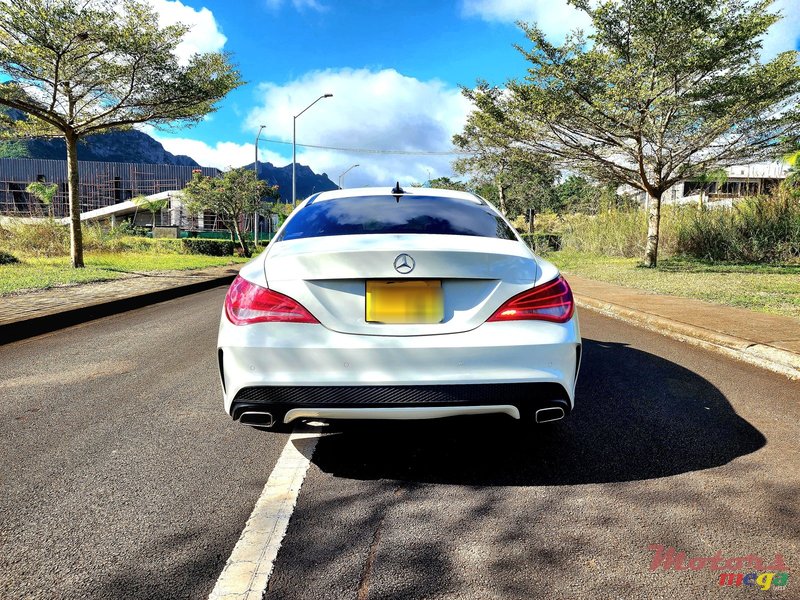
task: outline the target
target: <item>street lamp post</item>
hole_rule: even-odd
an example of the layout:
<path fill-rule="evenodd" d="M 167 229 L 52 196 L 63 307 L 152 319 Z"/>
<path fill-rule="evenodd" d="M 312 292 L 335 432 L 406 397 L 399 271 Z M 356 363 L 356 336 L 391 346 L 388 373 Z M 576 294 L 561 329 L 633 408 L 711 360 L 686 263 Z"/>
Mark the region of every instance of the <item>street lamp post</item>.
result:
<path fill-rule="evenodd" d="M 300 116 L 320 100 L 324 98 L 328 98 L 334 95 L 330 93 L 326 93 L 317 98 L 315 101 L 310 104 L 298 114 L 293 116 L 293 140 L 292 144 L 293 148 L 292 175 L 292 200 L 293 206 L 296 201 L 296 119 Z"/>
<path fill-rule="evenodd" d="M 258 144 L 260 136 L 262 132 L 266 125 L 260 125 L 256 138 L 255 143 L 255 151 L 254 170 L 256 182 L 258 181 Z M 254 244 L 257 248 L 258 242 L 258 210 L 254 214 Z"/>
<path fill-rule="evenodd" d="M 361 165 L 355 164 L 351 166 L 341 174 L 340 175 L 338 180 L 340 189 L 343 189 L 343 185 L 344 177 L 349 171 Z"/>

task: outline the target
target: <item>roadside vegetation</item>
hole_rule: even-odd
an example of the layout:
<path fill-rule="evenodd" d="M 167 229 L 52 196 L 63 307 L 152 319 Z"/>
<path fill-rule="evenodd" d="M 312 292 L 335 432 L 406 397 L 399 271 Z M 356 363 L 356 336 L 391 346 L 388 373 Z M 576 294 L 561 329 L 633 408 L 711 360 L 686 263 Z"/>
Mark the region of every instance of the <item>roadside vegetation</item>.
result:
<path fill-rule="evenodd" d="M 800 200 L 790 182 L 770 196 L 745 198 L 728 209 L 701 208 L 696 205 L 665 206 L 662 211 L 661 234 L 661 260 L 656 268 L 643 268 L 640 259 L 644 247 L 648 216 L 640 207 L 610 207 L 596 212 L 544 213 L 536 218 L 536 233 L 528 238 L 538 252 L 559 266 L 564 272 L 667 295 L 695 298 L 770 313 L 800 318 Z M 524 232 L 522 218 L 516 224 Z"/>
<path fill-rule="evenodd" d="M 216 213 L 231 235 L 231 239 L 237 241 L 243 255 L 247 257 L 251 257 L 251 248 L 246 242 L 240 226 L 245 216 L 255 213 L 264 214 L 270 218 L 270 204 L 265 203 L 265 198 L 276 200 L 279 196 L 278 188 L 258 179 L 255 171 L 236 167 L 216 177 L 205 177 L 197 173 L 183 190 L 182 197 L 188 211 L 195 214 L 207 211 Z"/>
<path fill-rule="evenodd" d="M 228 55 L 220 52 L 195 53 L 184 64 L 175 52 L 191 28 L 183 24 L 161 26 L 156 9 L 143 0 L 127 0 L 123 3 L 70 0 L 28 0 L 24 2 L 0 2 L 0 105 L 23 112 L 26 118 L 3 123 L 5 134 L 13 139 L 30 136 L 64 137 L 67 151 L 71 265 L 76 268 L 84 267 L 77 150 L 79 141 L 89 135 L 145 123 L 175 127 L 195 124 L 217 108 L 219 102 L 230 92 L 244 83 Z"/>
<path fill-rule="evenodd" d="M 665 257 L 682 257 L 708 261 L 765 264 L 791 264 L 800 262 L 800 198 L 782 189 L 770 196 L 760 196 L 741 199 L 730 208 L 700 208 L 696 205 L 666 205 L 662 211 L 661 234 L 661 249 Z M 537 250 L 560 249 L 630 258 L 640 256 L 646 243 L 647 215 L 640 207 L 609 207 L 593 214 L 585 212 L 545 213 L 537 216 L 534 223 Z M 524 234 L 527 225 L 521 216 L 514 223 Z M 549 243 L 549 248 L 542 245 L 542 241 Z"/>
<path fill-rule="evenodd" d="M 638 258 L 602 255 L 571 250 L 549 252 L 544 256 L 563 270 L 567 277 L 571 274 L 648 291 L 652 293 L 698 299 L 768 313 L 800 318 L 800 263 L 791 265 L 766 265 L 723 263 L 675 257 L 663 257 L 656 269 L 649 269 L 642 267 Z"/>
<path fill-rule="evenodd" d="M 54 220 L 44 220 L 34 223 L 20 223 L 0 225 L 0 296 L 27 290 L 131 277 L 139 274 L 170 270 L 189 270 L 243 262 L 247 259 L 234 254 L 236 245 L 233 241 L 188 238 L 184 239 L 151 239 L 138 234 L 143 232 L 126 224 L 110 229 L 104 229 L 98 226 L 83 226 L 83 236 L 86 252 L 86 269 L 75 269 L 71 266 L 69 229 Z"/>
<path fill-rule="evenodd" d="M 539 196 L 538 190 L 558 172 L 578 173 L 616 189 L 622 184 L 647 196 L 647 222 L 640 251 L 643 265 L 655 269 L 664 241 L 661 226 L 662 200 L 675 183 L 687 180 L 715 183 L 726 167 L 778 159 L 798 149 L 800 74 L 797 51 L 785 51 L 768 61 L 762 54 L 763 33 L 784 17 L 768 2 L 662 0 L 655 11 L 653 1 L 637 0 L 588 2 L 583 0 L 572 3 L 592 21 L 591 34 L 576 30 L 568 34 L 561 45 L 553 45 L 535 23 L 518 23 L 528 41 L 516 46 L 528 63 L 526 71 L 507 81 L 503 88 L 481 81 L 462 90 L 475 107 L 462 131 L 452 141 L 465 155 L 454 162 L 455 171 L 496 188 L 497 204 L 506 215 L 515 195 Z M 709 242 L 739 231 L 740 224 L 735 220 L 693 234 L 693 239 L 706 238 L 699 251 L 705 252 Z M 759 256 L 767 250 L 741 244 L 755 237 L 748 233 L 720 250 L 719 257 L 730 259 L 752 253 Z"/>

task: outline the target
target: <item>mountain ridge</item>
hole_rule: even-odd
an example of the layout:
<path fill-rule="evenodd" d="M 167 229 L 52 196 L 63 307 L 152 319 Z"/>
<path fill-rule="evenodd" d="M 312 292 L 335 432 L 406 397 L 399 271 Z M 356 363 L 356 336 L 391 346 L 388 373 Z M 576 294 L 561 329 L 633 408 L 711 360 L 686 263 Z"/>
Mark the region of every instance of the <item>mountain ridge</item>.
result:
<path fill-rule="evenodd" d="M 296 172 L 297 198 L 304 198 L 314 193 L 338 189 L 337 185 L 332 182 L 326 173 L 316 174 L 309 166 L 297 163 Z M 282 198 L 290 198 L 292 182 L 292 164 L 290 163 L 282 167 L 278 167 L 269 162 L 258 162 L 258 177 L 271 185 L 277 185 Z M 254 163 L 249 163 L 242 168 L 253 169 Z"/>
<path fill-rule="evenodd" d="M 166 150 L 162 144 L 144 132 L 135 129 L 120 131 L 114 131 L 87 136 L 78 143 L 78 161 L 114 162 L 138 164 L 163 164 L 181 166 L 197 167 L 202 166 L 190 156 L 173 154 Z M 66 160 L 66 146 L 64 138 L 32 138 L 0 143 L 0 157 L 57 160 Z M 326 173 L 317 174 L 309 166 L 298 163 L 296 167 L 297 198 L 304 198 L 316 192 L 338 189 L 337 185 L 332 182 Z M 291 163 L 282 167 L 278 167 L 269 162 L 259 162 L 258 177 L 271 185 L 278 185 L 282 198 L 286 199 L 291 197 Z M 25 119 L 24 113 L 10 109 L 3 112 L 13 120 Z M 253 169 L 253 162 L 243 167 Z"/>

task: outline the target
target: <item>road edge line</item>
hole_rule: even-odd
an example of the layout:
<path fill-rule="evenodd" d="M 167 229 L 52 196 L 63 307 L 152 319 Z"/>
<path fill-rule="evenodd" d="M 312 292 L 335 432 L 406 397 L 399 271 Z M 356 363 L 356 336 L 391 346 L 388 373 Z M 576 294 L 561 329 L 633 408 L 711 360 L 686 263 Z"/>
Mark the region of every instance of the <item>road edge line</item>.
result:
<path fill-rule="evenodd" d="M 210 595 L 208 600 L 260 600 L 265 592 L 280 548 L 321 432 L 304 429 L 292 433 L 274 467 L 235 546 Z"/>

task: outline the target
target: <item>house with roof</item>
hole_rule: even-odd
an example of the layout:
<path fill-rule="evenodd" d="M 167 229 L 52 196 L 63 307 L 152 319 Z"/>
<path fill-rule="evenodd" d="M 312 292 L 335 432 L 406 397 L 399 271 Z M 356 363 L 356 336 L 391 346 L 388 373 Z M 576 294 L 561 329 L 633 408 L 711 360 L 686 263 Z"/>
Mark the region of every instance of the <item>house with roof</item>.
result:
<path fill-rule="evenodd" d="M 662 197 L 662 202 L 669 204 L 698 204 L 702 193 L 704 205 L 715 207 L 730 207 L 738 198 L 768 194 L 787 178 L 790 172 L 790 165 L 780 161 L 731 166 L 724 168 L 725 176 L 716 181 L 702 181 L 698 179 L 688 179 L 680 181 L 666 191 Z M 648 198 L 646 193 L 624 185 L 619 191 L 623 194 L 636 197 L 642 205 L 647 205 Z"/>

